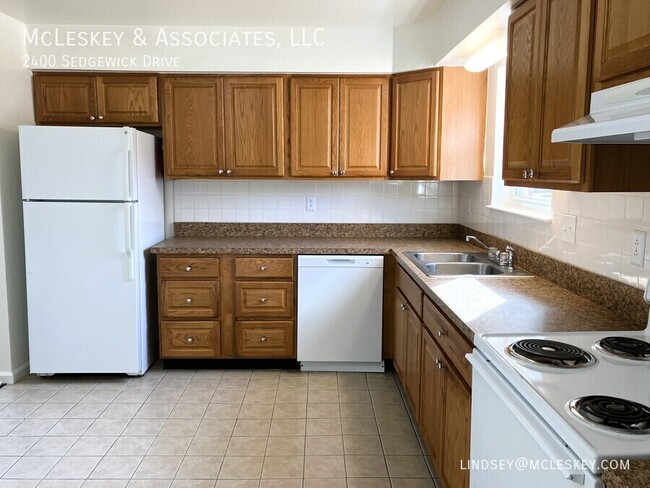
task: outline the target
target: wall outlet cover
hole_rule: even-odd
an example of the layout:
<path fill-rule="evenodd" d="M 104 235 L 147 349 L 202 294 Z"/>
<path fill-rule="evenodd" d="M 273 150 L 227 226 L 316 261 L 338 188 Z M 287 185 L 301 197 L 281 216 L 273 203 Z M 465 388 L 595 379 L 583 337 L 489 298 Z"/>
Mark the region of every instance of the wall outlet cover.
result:
<path fill-rule="evenodd" d="M 560 234 L 562 242 L 572 243 L 576 243 L 576 234 L 577 218 L 575 215 L 565 214 L 561 214 L 560 219 Z"/>
<path fill-rule="evenodd" d="M 641 267 L 645 266 L 644 265 L 645 255 L 646 235 L 645 231 L 638 230 L 634 229 L 633 232 L 632 245 L 631 256 L 630 260 L 631 264 Z"/>
<path fill-rule="evenodd" d="M 316 197 L 314 196 L 308 196 L 306 197 L 305 210 L 308 211 L 316 211 Z"/>

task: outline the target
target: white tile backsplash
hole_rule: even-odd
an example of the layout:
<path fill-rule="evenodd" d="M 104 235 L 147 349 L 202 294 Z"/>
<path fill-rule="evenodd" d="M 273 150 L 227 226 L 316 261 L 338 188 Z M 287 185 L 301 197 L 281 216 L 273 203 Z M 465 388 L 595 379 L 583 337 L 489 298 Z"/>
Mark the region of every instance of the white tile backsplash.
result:
<path fill-rule="evenodd" d="M 514 244 L 536 251 L 587 270 L 643 289 L 650 276 L 650 241 L 646 247 L 645 266 L 641 268 L 631 264 L 632 231 L 636 229 L 645 230 L 650 237 L 650 193 L 585 193 L 554 191 L 552 205 L 554 218 L 552 222 L 547 223 L 486 208 L 491 203 L 492 177 L 486 177 L 483 182 L 463 182 L 460 186 L 459 203 L 459 222 L 471 228 L 506 239 Z M 577 216 L 576 243 L 561 242 L 561 231 L 557 215 L 563 213 Z"/>
<path fill-rule="evenodd" d="M 270 222 L 339 223 L 454 223 L 458 221 L 458 207 L 459 183 L 422 181 L 336 181 L 260 180 L 175 180 L 173 184 L 174 198 L 174 220 L 178 222 Z M 316 200 L 316 211 L 306 211 L 306 196 L 314 196 Z"/>

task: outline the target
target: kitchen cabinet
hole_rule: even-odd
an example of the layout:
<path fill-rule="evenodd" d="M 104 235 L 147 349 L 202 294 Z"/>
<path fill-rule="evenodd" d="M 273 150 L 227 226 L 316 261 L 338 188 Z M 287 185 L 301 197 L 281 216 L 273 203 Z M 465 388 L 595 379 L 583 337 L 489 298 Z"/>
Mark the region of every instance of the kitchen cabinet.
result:
<path fill-rule="evenodd" d="M 291 135 L 292 151 L 291 176 L 306 177 L 361 177 L 384 178 L 387 173 L 388 147 L 389 84 L 387 77 L 326 77 L 310 78 L 296 77 L 291 79 Z"/>
<path fill-rule="evenodd" d="M 285 111 L 285 94 L 286 78 L 281 76 L 267 77 L 227 77 L 223 80 L 225 133 L 226 173 L 236 177 L 262 177 L 283 176 L 285 163 L 285 126 L 286 122 Z"/>
<path fill-rule="evenodd" d="M 487 73 L 470 73 L 462 68 L 446 67 L 396 75 L 392 78 L 392 149 L 389 175 L 396 178 L 432 178 L 440 180 L 480 180 L 483 176 L 483 157 L 485 137 L 485 115 L 487 84 Z"/>
<path fill-rule="evenodd" d="M 597 0 L 594 48 L 594 72 L 593 76 L 597 89 L 605 88 L 632 81 L 650 76 L 650 11 L 647 0 Z"/>
<path fill-rule="evenodd" d="M 423 436 L 426 447 L 444 488 L 467 488 L 469 484 L 469 472 L 461 469 L 461 461 L 469 459 L 471 396 L 471 366 L 464 356 L 472 351 L 473 346 L 430 299 L 423 296 L 423 291 L 404 269 L 397 266 L 395 283 L 393 364 Z"/>
<path fill-rule="evenodd" d="M 589 0 L 527 0 L 516 7 L 510 16 L 508 28 L 508 49 L 503 177 L 508 185 L 564 189 L 580 189 L 585 180 L 585 170 L 587 163 L 587 151 L 584 145 L 551 143 L 551 134 L 554 129 L 584 116 L 588 111 L 590 84 L 591 40 L 593 2 Z"/>
<path fill-rule="evenodd" d="M 159 122 L 157 75 L 127 74 L 100 74 L 96 75 L 35 73 L 33 79 L 35 118 L 36 124 L 114 125 L 157 126 Z"/>
<path fill-rule="evenodd" d="M 163 114 L 163 134 L 165 178 L 193 177 L 210 177 L 225 173 L 225 167 L 223 115 L 223 81 L 221 77 L 186 77 L 166 77 L 163 82 L 164 99 Z"/>
<path fill-rule="evenodd" d="M 295 358 L 295 258 L 284 256 L 221 256 L 185 255 L 179 256 L 157 255 L 160 328 L 160 351 L 162 359 L 221 358 Z"/>

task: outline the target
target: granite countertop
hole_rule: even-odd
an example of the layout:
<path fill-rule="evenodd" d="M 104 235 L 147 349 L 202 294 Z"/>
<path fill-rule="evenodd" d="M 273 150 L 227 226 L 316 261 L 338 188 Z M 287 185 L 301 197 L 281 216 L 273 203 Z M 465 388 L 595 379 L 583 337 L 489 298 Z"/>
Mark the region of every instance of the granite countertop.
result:
<path fill-rule="evenodd" d="M 460 277 L 427 277 L 404 254 L 408 251 L 478 251 L 477 247 L 457 239 L 423 238 L 355 238 L 273 237 L 173 237 L 152 247 L 152 253 L 159 254 L 393 254 L 397 261 L 420 286 L 431 300 L 442 309 L 471 342 L 475 334 L 499 332 L 526 333 L 609 330 L 642 330 L 644 326 L 628 322 L 601 306 L 537 276 L 517 277 L 466 276 Z M 605 471 L 602 476 L 607 488 L 635 488 L 650 486 L 650 461 L 632 461 L 629 470 Z"/>

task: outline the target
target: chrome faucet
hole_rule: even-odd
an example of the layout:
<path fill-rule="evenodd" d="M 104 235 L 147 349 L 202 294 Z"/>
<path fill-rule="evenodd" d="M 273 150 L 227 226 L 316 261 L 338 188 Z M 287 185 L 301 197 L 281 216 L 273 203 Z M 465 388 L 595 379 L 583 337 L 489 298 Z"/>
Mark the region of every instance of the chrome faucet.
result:
<path fill-rule="evenodd" d="M 505 251 L 499 251 L 499 249 L 495 247 L 486 245 L 474 236 L 468 235 L 465 240 L 468 242 L 474 241 L 475 242 L 486 250 L 488 255 L 488 259 L 503 267 L 510 269 L 514 268 L 515 249 L 510 246 L 505 246 Z"/>

